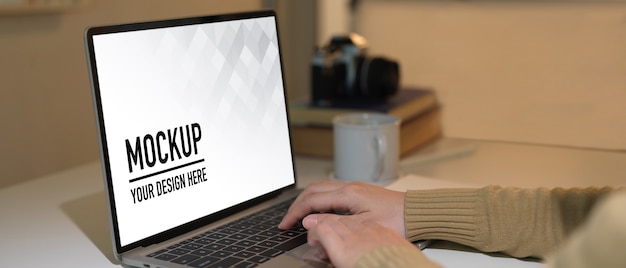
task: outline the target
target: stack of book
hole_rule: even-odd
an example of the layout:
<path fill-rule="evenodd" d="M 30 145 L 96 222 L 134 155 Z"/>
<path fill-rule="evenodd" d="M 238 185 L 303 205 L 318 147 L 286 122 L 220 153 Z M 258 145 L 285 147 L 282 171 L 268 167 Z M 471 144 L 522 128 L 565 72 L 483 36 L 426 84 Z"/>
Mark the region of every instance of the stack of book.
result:
<path fill-rule="evenodd" d="M 336 104 L 330 107 L 320 107 L 312 106 L 309 101 L 291 102 L 289 106 L 289 115 L 292 143 L 292 148 L 296 154 L 321 157 L 333 157 L 333 133 L 332 118 L 337 115 L 346 113 L 379 112 L 390 114 L 400 118 L 401 122 L 400 129 L 400 157 L 405 156 L 441 136 L 442 132 L 441 119 L 441 109 L 434 91 L 429 89 L 413 88 L 402 88 L 396 94 L 385 102 L 369 103 L 356 102 L 352 103 L 348 102 Z"/>

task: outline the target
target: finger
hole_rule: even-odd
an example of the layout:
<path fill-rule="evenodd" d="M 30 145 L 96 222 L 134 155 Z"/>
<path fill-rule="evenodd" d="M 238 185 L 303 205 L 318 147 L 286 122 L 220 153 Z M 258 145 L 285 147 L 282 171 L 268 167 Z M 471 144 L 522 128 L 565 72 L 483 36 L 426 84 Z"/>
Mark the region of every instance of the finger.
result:
<path fill-rule="evenodd" d="M 328 246 L 332 249 L 336 245 L 332 244 L 331 245 L 325 244 L 331 242 L 322 242 L 321 239 L 324 239 L 324 241 L 333 241 L 332 237 L 336 237 L 341 240 L 341 236 L 336 232 L 337 227 L 332 223 L 337 221 L 336 219 L 332 219 L 332 215 L 317 214 L 313 214 L 306 217 L 307 222 L 315 222 L 315 224 L 311 226 L 307 235 L 307 240 L 308 244 L 317 250 L 317 256 L 321 259 L 328 259 L 329 257 L 328 252 L 325 247 Z"/>
<path fill-rule="evenodd" d="M 338 215 L 326 214 L 319 214 L 317 218 L 317 224 L 313 228 L 309 230 L 308 235 L 308 241 L 310 245 L 317 246 L 321 246 L 327 250 L 325 251 L 332 251 L 333 247 L 343 242 L 342 235 L 350 231 L 344 224 L 338 221 L 337 217 L 343 217 Z"/>
<path fill-rule="evenodd" d="M 309 231 L 309 238 L 315 241 L 314 243 L 319 250 L 319 257 L 325 259 L 329 259 L 334 263 L 337 259 L 339 254 L 343 254 L 346 248 L 354 245 L 347 245 L 346 240 L 347 237 L 353 236 L 354 232 L 349 227 L 345 225 L 343 218 L 350 216 L 342 216 L 330 214 L 318 215 L 318 224 Z M 356 222 L 351 220 L 348 222 Z"/>
<path fill-rule="evenodd" d="M 350 219 L 350 221 L 345 225 L 351 225 L 347 227 L 353 228 L 357 228 L 359 226 L 354 224 L 362 221 L 362 216 L 357 214 L 358 215 L 348 215 L 326 214 L 309 214 L 302 219 L 302 225 L 308 230 L 315 228 L 318 224 L 319 223 L 321 218 L 326 217 L 336 217 L 336 219 L 342 220 L 346 219 Z"/>
<path fill-rule="evenodd" d="M 321 259 L 328 259 L 328 255 L 327 253 L 319 241 L 317 237 L 315 232 L 311 231 L 307 233 L 307 241 L 308 245 L 315 249 L 317 253 L 316 256 L 317 257 Z"/>
<path fill-rule="evenodd" d="M 318 246 L 317 249 L 317 257 L 322 260 L 328 260 L 329 258 L 328 254 L 325 249 L 321 246 Z"/>
<path fill-rule="evenodd" d="M 320 214 L 309 214 L 302 219 L 302 226 L 308 230 L 313 229 L 318 223 L 318 219 Z"/>
<path fill-rule="evenodd" d="M 288 210 L 278 227 L 282 229 L 286 229 L 291 227 L 299 220 L 305 216 L 313 212 L 317 212 L 332 211 L 337 207 L 335 199 L 333 196 L 337 195 L 336 190 L 341 188 L 346 183 L 335 181 L 326 181 L 321 183 L 313 184 L 308 187 L 297 197 Z"/>
<path fill-rule="evenodd" d="M 321 228 L 324 230 L 327 228 L 329 228 L 336 233 L 341 236 L 351 232 L 351 228 L 345 223 L 348 222 L 353 225 L 356 221 L 350 219 L 351 216 L 344 215 L 328 214 L 317 214 L 317 225 L 325 225 Z"/>
<path fill-rule="evenodd" d="M 343 183 L 341 182 L 330 180 L 320 182 L 311 184 L 304 189 L 302 193 L 301 192 L 290 206 L 286 215 L 287 217 L 283 217 L 283 222 L 293 224 L 302 217 L 291 217 L 292 215 L 296 216 L 294 208 L 297 207 L 302 207 L 301 203 L 305 202 L 309 195 L 321 192 L 332 191 L 338 188 L 340 188 Z M 307 214 L 307 213 L 302 216 Z"/>

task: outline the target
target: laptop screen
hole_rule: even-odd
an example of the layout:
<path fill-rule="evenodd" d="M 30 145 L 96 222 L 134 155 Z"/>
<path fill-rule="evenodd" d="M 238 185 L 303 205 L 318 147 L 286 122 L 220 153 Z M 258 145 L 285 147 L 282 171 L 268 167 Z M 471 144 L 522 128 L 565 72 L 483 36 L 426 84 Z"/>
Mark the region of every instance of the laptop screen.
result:
<path fill-rule="evenodd" d="M 275 17 L 272 13 L 259 17 L 234 19 L 220 16 L 131 25 L 103 27 L 89 30 L 87 36 L 94 90 L 105 166 L 108 170 L 108 181 L 113 217 L 122 247 L 240 203 L 294 184 L 295 180 L 288 128 L 286 105 Z"/>

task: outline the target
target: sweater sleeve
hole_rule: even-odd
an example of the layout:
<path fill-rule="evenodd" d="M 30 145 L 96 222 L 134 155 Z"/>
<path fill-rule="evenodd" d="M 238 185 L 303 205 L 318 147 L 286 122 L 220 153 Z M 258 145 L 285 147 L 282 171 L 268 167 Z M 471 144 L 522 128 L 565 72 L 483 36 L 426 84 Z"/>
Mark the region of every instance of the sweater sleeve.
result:
<path fill-rule="evenodd" d="M 434 239 L 451 241 L 472 247 L 484 252 L 503 252 L 515 257 L 543 257 L 556 247 L 567 235 L 583 221 L 598 198 L 611 191 L 610 187 L 600 188 L 544 189 L 546 188 L 524 189 L 512 187 L 504 188 L 496 186 L 489 186 L 478 189 L 444 189 L 407 191 L 405 199 L 405 226 L 407 238 L 412 241 L 423 239 Z"/>
<path fill-rule="evenodd" d="M 626 254 L 623 253 L 626 246 L 626 214 L 622 212 L 626 206 L 626 191 L 617 191 L 598 204 L 597 208 L 592 211 L 588 221 L 587 221 L 568 238 L 564 245 L 547 258 L 546 267 L 563 268 L 603 267 L 607 268 L 611 267 L 620 268 L 626 267 Z"/>
<path fill-rule="evenodd" d="M 385 246 L 387 247 L 382 247 L 369 252 L 360 258 L 355 266 L 359 268 L 370 268 L 368 267 L 376 268 L 381 267 L 408 268 L 412 267 L 429 268 L 440 268 L 441 266 L 431 261 L 420 251 L 416 248 L 412 248 L 397 246 Z"/>

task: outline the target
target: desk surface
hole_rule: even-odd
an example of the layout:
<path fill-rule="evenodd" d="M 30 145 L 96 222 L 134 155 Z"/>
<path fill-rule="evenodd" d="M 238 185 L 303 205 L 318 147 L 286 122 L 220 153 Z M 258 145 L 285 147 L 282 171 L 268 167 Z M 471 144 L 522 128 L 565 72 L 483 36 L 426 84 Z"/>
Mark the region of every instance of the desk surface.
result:
<path fill-rule="evenodd" d="M 42 266 L 65 267 L 115 267 L 118 263 L 112 259 L 112 251 L 108 228 L 100 165 L 95 162 L 65 171 L 0 189 L 0 255 L 0 267 L 29 267 Z M 493 142 L 444 139 L 403 160 L 402 172 L 417 174 L 450 182 L 477 185 L 495 184 L 528 187 L 544 186 L 549 187 L 562 186 L 566 187 L 596 185 L 626 185 L 626 153 Z M 476 263 L 481 267 L 498 267 L 502 265 L 499 261 L 507 258 L 485 258 L 483 254 L 460 250 L 428 249 L 424 252 L 430 257 L 442 263 L 447 267 L 467 267 L 467 263 Z M 332 170 L 332 161 L 297 156 L 296 165 L 300 187 L 324 179 Z M 515 261 L 506 263 L 510 267 L 537 267 L 538 263 Z"/>

